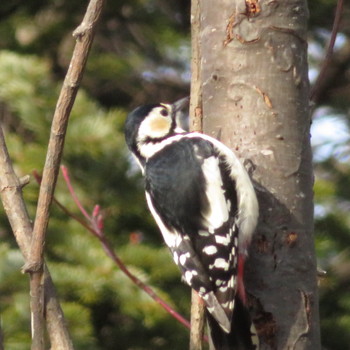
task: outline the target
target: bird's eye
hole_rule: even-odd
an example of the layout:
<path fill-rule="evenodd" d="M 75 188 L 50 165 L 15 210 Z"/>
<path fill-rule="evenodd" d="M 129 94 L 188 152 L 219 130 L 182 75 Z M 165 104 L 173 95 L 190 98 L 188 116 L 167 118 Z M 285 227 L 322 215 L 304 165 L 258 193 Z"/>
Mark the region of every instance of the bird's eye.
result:
<path fill-rule="evenodd" d="M 167 117 L 169 114 L 168 110 L 164 109 L 163 108 L 160 112 L 161 115 L 165 117 Z"/>

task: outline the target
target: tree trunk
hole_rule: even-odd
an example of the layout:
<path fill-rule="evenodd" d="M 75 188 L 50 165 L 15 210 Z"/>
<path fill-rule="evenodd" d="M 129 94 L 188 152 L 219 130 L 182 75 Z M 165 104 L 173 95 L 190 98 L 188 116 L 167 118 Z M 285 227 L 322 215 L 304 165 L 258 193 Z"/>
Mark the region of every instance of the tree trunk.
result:
<path fill-rule="evenodd" d="M 200 71 L 202 104 L 191 108 L 202 107 L 203 129 L 206 134 L 219 138 L 231 148 L 245 163 L 255 182 L 260 205 L 260 216 L 259 225 L 252 244 L 246 268 L 246 283 L 253 319 L 258 332 L 262 349 L 320 349 L 316 264 L 313 239 L 313 179 L 310 142 L 309 90 L 306 40 L 308 11 L 305 0 L 283 0 L 279 1 L 249 0 L 221 1 L 199 0 L 200 12 L 200 36 L 191 40 L 198 40 L 201 57 Z"/>

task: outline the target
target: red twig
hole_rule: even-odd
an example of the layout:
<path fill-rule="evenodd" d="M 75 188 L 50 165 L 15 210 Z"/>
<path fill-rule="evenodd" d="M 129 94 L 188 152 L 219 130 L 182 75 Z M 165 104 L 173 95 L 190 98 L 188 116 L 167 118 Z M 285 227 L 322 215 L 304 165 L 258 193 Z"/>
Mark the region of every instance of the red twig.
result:
<path fill-rule="evenodd" d="M 343 0 L 338 0 L 336 9 L 335 14 L 331 35 L 328 47 L 326 53 L 324 61 L 322 65 L 318 76 L 315 83 L 310 92 L 310 100 L 317 100 L 320 88 L 324 79 L 332 57 L 335 43 L 339 28 L 342 13 L 343 9 Z"/>
<path fill-rule="evenodd" d="M 62 165 L 61 166 L 61 171 L 66 183 L 66 184 L 73 199 L 76 204 L 81 212 L 88 221 L 91 222 L 91 219 L 89 215 L 80 202 L 73 188 L 69 179 L 68 171 L 66 167 Z"/>
<path fill-rule="evenodd" d="M 75 192 L 70 180 L 67 167 L 61 166 L 62 173 L 70 193 L 74 201 L 88 222 L 88 224 L 72 213 L 66 208 L 55 198 L 53 200 L 66 214 L 78 222 L 96 237 L 99 239 L 105 252 L 115 263 L 126 276 L 129 277 L 132 282 L 142 289 L 170 314 L 187 328 L 190 329 L 190 322 L 178 313 L 168 304 L 153 291 L 153 289 L 148 286 L 130 272 L 126 266 L 122 261 L 115 253 L 108 242 L 103 231 L 103 218 L 100 212 L 100 207 L 95 205 L 91 217 L 84 208 Z M 35 171 L 34 176 L 39 183 L 41 180 L 39 175 Z"/>

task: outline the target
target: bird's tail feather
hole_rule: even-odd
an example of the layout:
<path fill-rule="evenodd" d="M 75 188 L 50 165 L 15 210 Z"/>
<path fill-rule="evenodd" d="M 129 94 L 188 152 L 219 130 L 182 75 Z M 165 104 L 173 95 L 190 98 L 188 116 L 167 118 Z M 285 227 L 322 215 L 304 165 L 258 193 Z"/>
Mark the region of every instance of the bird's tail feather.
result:
<path fill-rule="evenodd" d="M 254 326 L 251 321 L 249 313 L 243 304 L 239 297 L 237 297 L 235 303 L 235 307 L 233 315 L 230 333 L 224 332 L 212 315 L 207 311 L 206 313 L 209 330 L 209 338 L 210 350 L 258 350 L 257 337 Z"/>

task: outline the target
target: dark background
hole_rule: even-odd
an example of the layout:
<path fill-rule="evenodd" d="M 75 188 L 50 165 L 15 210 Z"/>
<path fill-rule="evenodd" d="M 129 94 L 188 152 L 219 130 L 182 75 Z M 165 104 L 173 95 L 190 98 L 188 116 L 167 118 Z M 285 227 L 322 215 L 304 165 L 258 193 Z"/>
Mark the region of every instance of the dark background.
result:
<path fill-rule="evenodd" d="M 150 102 L 170 102 L 189 94 L 190 70 L 190 1 L 133 0 L 107 2 L 95 39 L 79 94 L 71 116 L 63 162 L 69 169 L 73 184 L 83 204 L 91 211 L 96 202 L 102 206 L 106 234 L 117 252 L 133 273 L 150 285 L 178 311 L 189 317 L 189 288 L 180 282 L 180 277 L 146 208 L 140 175 L 125 148 L 122 130 L 127 112 L 138 105 Z M 77 349 L 185 349 L 188 343 L 188 331 L 166 313 L 122 274 L 105 255 L 98 241 L 78 224 L 57 208 L 53 207 L 46 247 L 47 260 Z M 36 168 L 40 173 L 43 166 L 50 124 L 58 94 L 75 44 L 71 33 L 80 24 L 87 2 L 66 0 L 14 0 L 0 4 L 0 119 L 18 176 L 29 174 Z M 350 215 L 349 117 L 350 75 L 350 6 L 346 3 L 335 50 L 324 79 L 315 96 L 313 138 L 315 157 L 316 246 L 320 267 L 329 273 L 320 282 L 322 341 L 325 349 L 342 350 L 350 345 Z M 2 209 L 0 209 L 0 314 L 6 349 L 28 349 L 30 341 L 30 319 L 27 278 L 19 272 L 23 262 Z M 309 1 L 310 14 L 309 45 L 310 80 L 314 82 L 323 59 L 331 31 L 336 4 L 334 0 Z M 38 187 L 33 179 L 24 192 L 30 215 L 34 218 Z M 74 213 L 79 214 L 60 177 L 56 197 Z"/>

